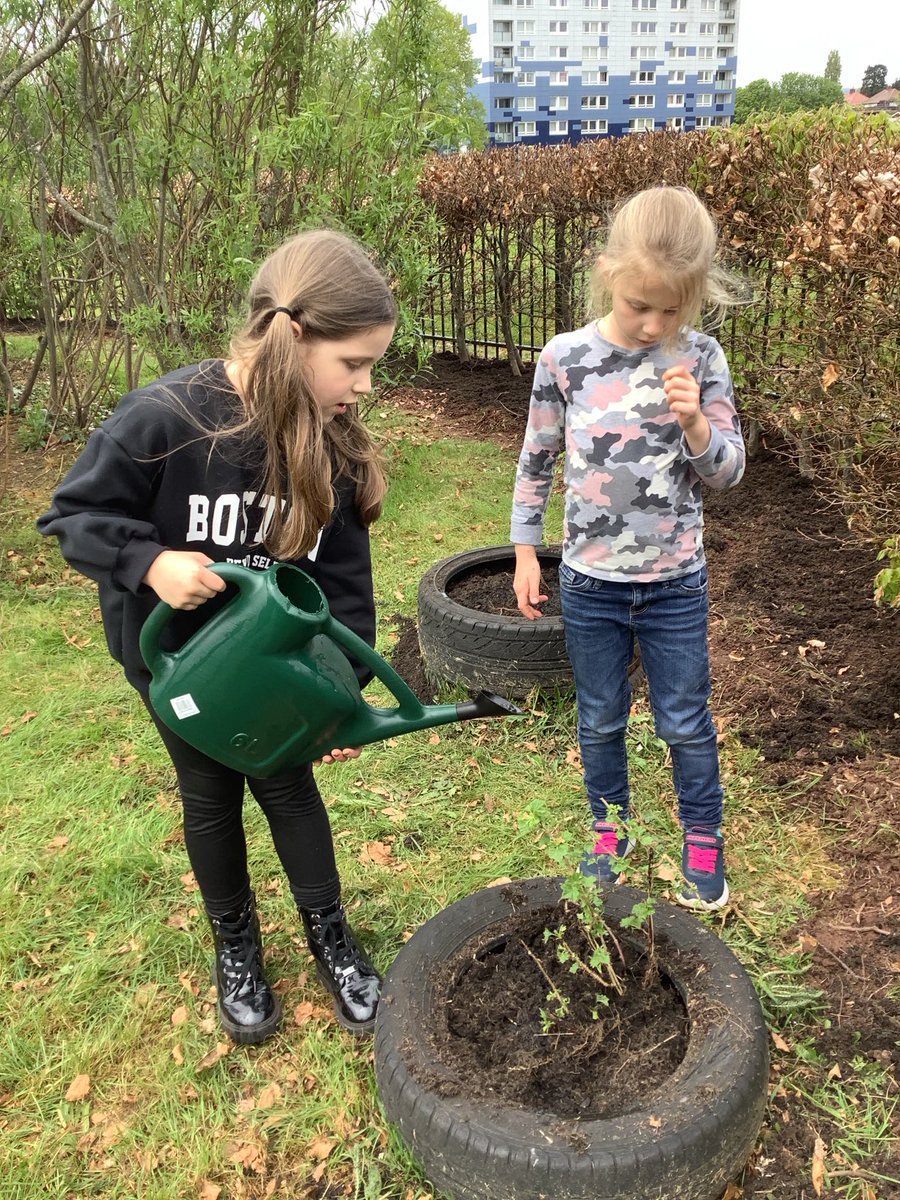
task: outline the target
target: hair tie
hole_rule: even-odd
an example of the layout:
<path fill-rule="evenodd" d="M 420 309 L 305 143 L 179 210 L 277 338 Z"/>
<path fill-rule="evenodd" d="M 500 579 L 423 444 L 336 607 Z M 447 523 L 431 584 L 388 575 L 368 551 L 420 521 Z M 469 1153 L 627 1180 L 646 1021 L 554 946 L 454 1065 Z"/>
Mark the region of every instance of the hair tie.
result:
<path fill-rule="evenodd" d="M 294 320 L 294 314 L 291 309 L 283 306 L 276 306 L 271 311 L 273 317 L 277 313 L 285 313 Z"/>

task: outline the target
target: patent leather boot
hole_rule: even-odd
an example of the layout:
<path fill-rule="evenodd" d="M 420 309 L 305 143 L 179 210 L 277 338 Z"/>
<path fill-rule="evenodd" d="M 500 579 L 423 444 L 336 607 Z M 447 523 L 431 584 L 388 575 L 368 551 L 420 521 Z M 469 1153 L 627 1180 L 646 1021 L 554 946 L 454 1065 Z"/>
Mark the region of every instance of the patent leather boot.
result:
<path fill-rule="evenodd" d="M 208 914 L 215 941 L 214 981 L 217 987 L 217 1005 L 220 1024 L 231 1039 L 240 1044 L 257 1044 L 276 1032 L 281 1018 L 281 1004 L 264 975 L 260 931 L 255 906 L 255 899 L 252 894 L 240 911 L 221 918 Z"/>
<path fill-rule="evenodd" d="M 357 942 L 347 923 L 343 908 L 339 904 L 323 910 L 299 909 L 304 926 L 310 951 L 315 959 L 318 978 L 333 997 L 336 1017 L 342 1027 L 357 1035 L 367 1035 L 373 1032 L 382 979 Z"/>

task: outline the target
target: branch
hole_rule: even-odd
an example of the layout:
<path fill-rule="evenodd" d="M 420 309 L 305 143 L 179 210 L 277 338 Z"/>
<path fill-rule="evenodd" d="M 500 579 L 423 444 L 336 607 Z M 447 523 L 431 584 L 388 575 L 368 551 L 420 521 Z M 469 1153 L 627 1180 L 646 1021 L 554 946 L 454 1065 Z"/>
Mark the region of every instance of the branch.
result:
<path fill-rule="evenodd" d="M 77 8 L 64 24 L 54 40 L 36 52 L 23 62 L 13 72 L 0 82 L 0 104 L 4 101 L 21 80 L 62 49 L 78 24 L 94 4 L 94 0 L 80 0 Z"/>

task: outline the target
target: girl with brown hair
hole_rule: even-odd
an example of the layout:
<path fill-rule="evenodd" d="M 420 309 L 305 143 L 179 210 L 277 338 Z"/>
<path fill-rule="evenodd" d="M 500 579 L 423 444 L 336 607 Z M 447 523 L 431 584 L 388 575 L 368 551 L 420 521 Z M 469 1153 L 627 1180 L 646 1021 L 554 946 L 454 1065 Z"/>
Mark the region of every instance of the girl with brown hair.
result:
<path fill-rule="evenodd" d="M 357 412 L 358 401 L 371 391 L 371 368 L 389 347 L 398 310 L 387 282 L 358 244 L 335 232 L 320 230 L 297 235 L 269 255 L 251 284 L 247 318 L 231 344 L 229 356 L 185 367 L 127 395 L 91 437 L 38 523 L 41 532 L 58 537 L 63 555 L 75 569 L 97 581 L 108 647 L 146 703 L 175 768 L 183 804 L 185 845 L 213 929 L 219 1020 L 235 1042 L 260 1043 L 280 1025 L 280 1003 L 265 977 L 256 907 L 248 873 L 242 810 L 245 783 L 263 810 L 301 916 L 319 977 L 334 997 L 337 1020 L 349 1031 L 363 1035 L 373 1028 L 381 980 L 346 923 L 328 816 L 309 764 L 269 779 L 246 778 L 189 746 L 157 719 L 147 701 L 150 676 L 138 650 L 141 625 L 160 599 L 178 610 L 170 628 L 174 641 L 183 642 L 223 601 L 224 581 L 208 567 L 224 560 L 263 570 L 275 559 L 298 564 L 318 582 L 336 618 L 374 645 L 375 617 L 368 527 L 378 517 L 387 485 L 377 450 Z M 358 749 L 336 747 L 324 763 L 358 756 Z"/>

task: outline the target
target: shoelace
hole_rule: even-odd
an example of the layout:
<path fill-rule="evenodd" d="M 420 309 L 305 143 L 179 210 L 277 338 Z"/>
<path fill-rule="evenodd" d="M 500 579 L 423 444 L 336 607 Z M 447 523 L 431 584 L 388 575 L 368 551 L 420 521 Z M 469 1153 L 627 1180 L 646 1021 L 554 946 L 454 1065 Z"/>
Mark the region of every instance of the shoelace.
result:
<path fill-rule="evenodd" d="M 235 993 L 241 989 L 245 982 L 249 982 L 255 992 L 262 978 L 262 968 L 259 955 L 259 944 L 255 934 L 253 918 L 231 923 L 217 918 L 217 925 L 226 947 L 223 965 L 223 973 L 229 985 L 229 991 Z M 236 963 L 241 963 L 240 967 L 236 969 Z"/>
<path fill-rule="evenodd" d="M 323 955 L 334 969 L 345 975 L 356 968 L 357 951 L 355 946 L 349 938 L 349 934 L 343 914 L 339 909 L 328 914 L 313 913 L 311 917 L 312 926 L 322 946 Z"/>
<path fill-rule="evenodd" d="M 710 874 L 714 874 L 717 868 L 720 848 L 714 843 L 710 846 L 710 839 L 697 835 L 688 835 L 686 839 L 687 849 L 688 869 Z"/>

